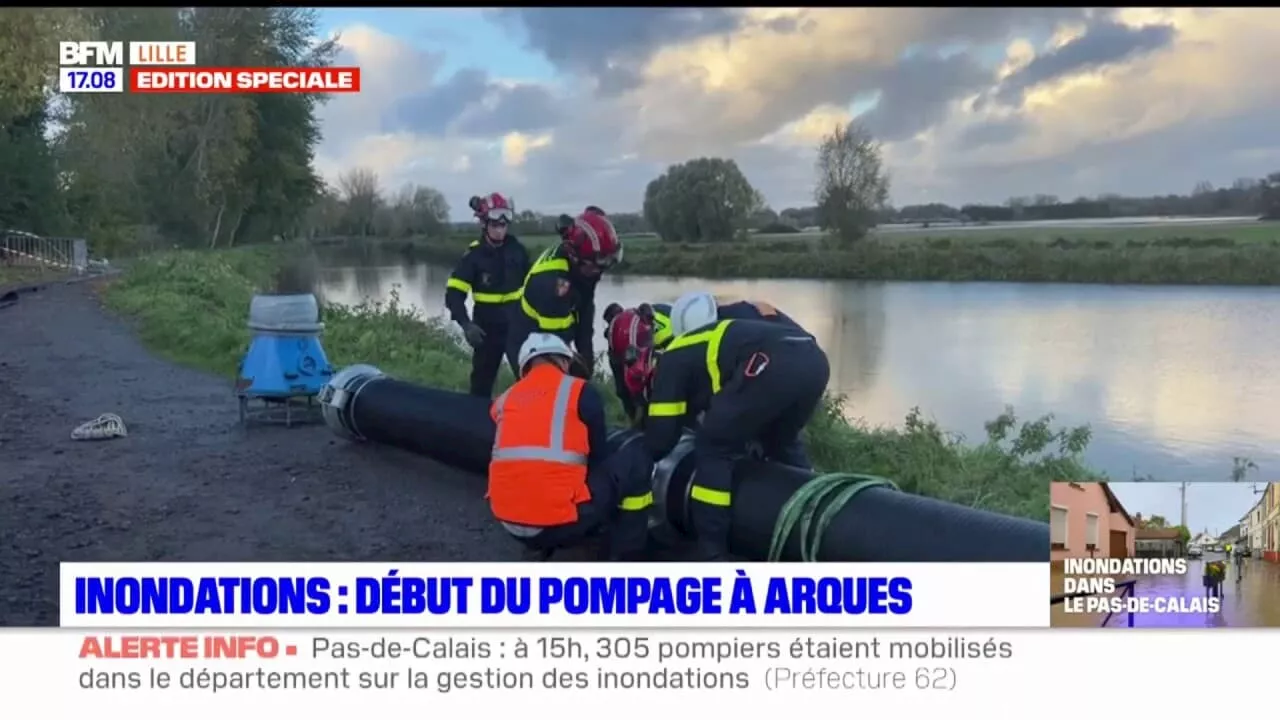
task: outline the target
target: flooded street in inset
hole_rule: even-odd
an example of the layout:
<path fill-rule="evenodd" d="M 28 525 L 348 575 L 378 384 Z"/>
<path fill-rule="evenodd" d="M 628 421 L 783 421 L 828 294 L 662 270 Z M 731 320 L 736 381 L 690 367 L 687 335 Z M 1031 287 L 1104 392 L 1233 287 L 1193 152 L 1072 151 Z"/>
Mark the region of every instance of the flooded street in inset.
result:
<path fill-rule="evenodd" d="M 1134 626 L 1167 628 L 1180 627 L 1280 627 L 1280 565 L 1257 558 L 1244 558 L 1238 570 L 1235 562 L 1227 561 L 1227 574 L 1223 584 L 1220 610 L 1216 613 L 1134 613 Z M 1190 599 L 1207 597 L 1207 591 L 1203 584 L 1204 563 L 1226 559 L 1222 554 L 1210 554 L 1204 559 L 1188 560 L 1188 572 L 1184 575 L 1138 576 L 1134 591 L 1136 597 L 1161 598 L 1181 597 Z M 1054 605 L 1051 612 L 1051 625 L 1055 627 L 1100 627 L 1106 615 L 1067 613 L 1062 605 Z M 1128 614 L 1121 612 L 1113 615 L 1106 628 L 1127 628 Z M 1056 592 L 1061 592 L 1060 579 L 1055 578 Z"/>

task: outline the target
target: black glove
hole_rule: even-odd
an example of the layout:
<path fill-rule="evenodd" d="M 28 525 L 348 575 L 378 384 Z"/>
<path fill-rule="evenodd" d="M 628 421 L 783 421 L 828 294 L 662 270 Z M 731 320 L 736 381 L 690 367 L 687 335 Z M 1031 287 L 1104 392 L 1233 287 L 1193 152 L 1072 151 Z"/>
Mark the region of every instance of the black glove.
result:
<path fill-rule="evenodd" d="M 485 340 L 486 334 L 481 327 L 474 323 L 467 323 L 463 328 L 466 341 L 474 348 L 479 348 Z"/>
<path fill-rule="evenodd" d="M 593 379 L 593 363 L 588 359 L 581 355 L 576 355 L 570 365 L 570 374 L 574 376 L 588 381 Z"/>

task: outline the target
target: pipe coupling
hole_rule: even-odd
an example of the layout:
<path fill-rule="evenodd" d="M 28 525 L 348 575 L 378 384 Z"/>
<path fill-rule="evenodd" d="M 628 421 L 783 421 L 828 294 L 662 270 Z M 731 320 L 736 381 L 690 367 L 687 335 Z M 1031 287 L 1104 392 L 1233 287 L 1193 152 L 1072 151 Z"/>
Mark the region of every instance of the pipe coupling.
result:
<path fill-rule="evenodd" d="M 354 409 L 360 390 L 373 380 L 384 377 L 383 373 L 375 366 L 364 364 L 357 364 L 345 368 L 334 374 L 318 394 L 318 398 L 325 423 L 334 433 L 350 440 L 361 441 L 366 439 L 360 432 L 354 420 Z"/>

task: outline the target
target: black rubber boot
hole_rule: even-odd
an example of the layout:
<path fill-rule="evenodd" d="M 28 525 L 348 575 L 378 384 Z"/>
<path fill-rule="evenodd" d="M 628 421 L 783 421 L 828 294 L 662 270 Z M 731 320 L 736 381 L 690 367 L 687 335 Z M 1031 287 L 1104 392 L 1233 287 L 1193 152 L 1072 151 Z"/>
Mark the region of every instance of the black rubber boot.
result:
<path fill-rule="evenodd" d="M 691 508 L 691 518 L 696 539 L 696 544 L 693 561 L 700 562 L 709 562 L 729 560 L 729 543 L 731 524 L 731 510 L 727 507 L 714 506 L 695 502 Z"/>

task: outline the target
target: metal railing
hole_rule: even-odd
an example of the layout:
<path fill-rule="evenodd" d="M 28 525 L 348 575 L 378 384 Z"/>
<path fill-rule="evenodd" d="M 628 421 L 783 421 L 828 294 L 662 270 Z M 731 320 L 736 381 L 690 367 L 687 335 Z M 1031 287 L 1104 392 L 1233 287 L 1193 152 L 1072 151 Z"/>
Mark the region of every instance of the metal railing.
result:
<path fill-rule="evenodd" d="M 79 238 L 55 238 L 45 237 L 22 231 L 12 230 L 0 230 L 0 266 L 31 268 L 38 271 L 69 273 L 84 273 L 88 267 L 88 258 L 87 241 Z"/>
<path fill-rule="evenodd" d="M 1098 595 L 1101 593 L 1087 592 L 1077 592 L 1051 595 L 1050 606 L 1062 604 L 1068 599 L 1082 597 L 1089 597 Z M 1123 598 L 1134 597 L 1137 579 L 1130 579 L 1116 582 L 1115 586 L 1121 590 L 1116 597 Z M 1125 611 L 1127 615 L 1127 627 L 1134 627 L 1134 611 Z M 1107 614 L 1100 626 L 1105 628 L 1116 613 L 1112 611 Z"/>

